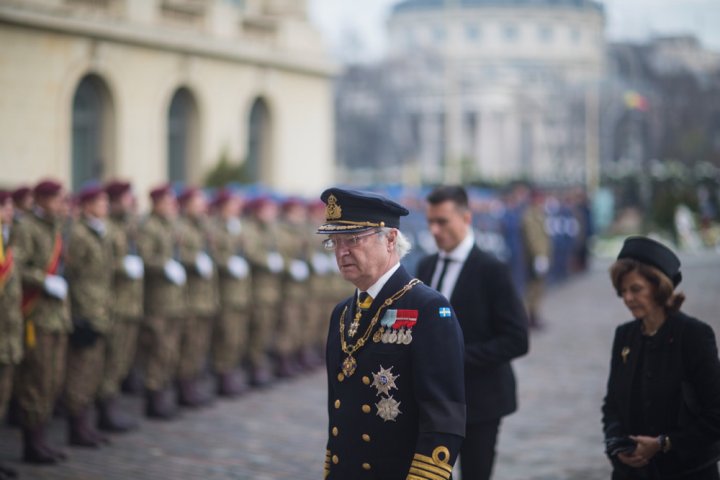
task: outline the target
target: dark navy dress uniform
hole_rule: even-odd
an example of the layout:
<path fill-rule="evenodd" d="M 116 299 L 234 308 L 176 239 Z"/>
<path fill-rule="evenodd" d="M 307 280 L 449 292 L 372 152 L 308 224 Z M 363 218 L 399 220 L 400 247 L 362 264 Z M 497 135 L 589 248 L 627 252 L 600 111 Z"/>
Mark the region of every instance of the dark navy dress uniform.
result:
<path fill-rule="evenodd" d="M 328 437 L 325 467 L 325 479 L 337 480 L 371 479 L 384 480 L 449 479 L 464 435 L 466 416 L 463 361 L 464 356 L 463 337 L 457 320 L 446 298 L 412 277 L 401 265 L 390 277 L 368 309 L 362 310 L 356 336 L 349 337 L 348 333 L 358 308 L 357 294 L 338 304 L 332 314 L 326 353 L 328 380 Z M 332 203 L 343 206 L 343 225 L 350 225 L 351 199 L 343 191 L 335 188 Z M 352 355 L 354 366 L 346 369 L 348 354 L 342 350 L 341 323 L 346 344 L 355 345 L 362 337 L 368 340 Z M 389 306 L 386 301 L 409 285 L 413 286 Z M 362 217 L 377 220 L 366 208 Z M 368 333 L 369 328 L 375 315 L 379 319 Z M 402 331 L 405 341 L 395 339 Z M 348 195 L 366 195 L 363 191 Z"/>
<path fill-rule="evenodd" d="M 342 352 L 339 327 L 342 312 L 346 309 L 345 332 L 354 314 L 355 298 L 351 297 L 337 306 L 332 315 L 327 351 L 329 438 L 327 446 L 329 459 L 329 478 L 336 480 L 369 479 L 423 479 L 450 478 L 450 474 L 465 431 L 465 407 L 463 362 L 464 352 L 462 335 L 458 323 L 445 298 L 425 285 L 419 283 L 386 310 L 418 311 L 416 324 L 412 329 L 412 343 L 406 344 L 376 342 L 372 339 L 381 326 L 379 321 L 369 342 L 356 353 L 357 369 L 350 377 L 343 374 L 342 363 L 346 354 Z M 367 312 L 363 313 L 357 338 L 365 332 L 377 310 L 385 300 L 411 281 L 412 277 L 401 266 L 387 282 Z M 400 413 L 393 419 L 382 419 L 378 405 L 381 400 L 392 396 Z M 396 387 L 388 391 L 389 395 L 381 394 L 373 384 L 376 376 L 388 370 Z"/>

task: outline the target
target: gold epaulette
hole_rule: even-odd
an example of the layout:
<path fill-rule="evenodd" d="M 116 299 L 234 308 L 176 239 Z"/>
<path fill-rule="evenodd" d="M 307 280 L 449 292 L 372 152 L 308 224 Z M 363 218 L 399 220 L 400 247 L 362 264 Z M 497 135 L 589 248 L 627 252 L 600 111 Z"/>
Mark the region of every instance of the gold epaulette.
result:
<path fill-rule="evenodd" d="M 452 465 L 449 464 L 450 456 L 448 448 L 443 446 L 439 446 L 434 449 L 431 457 L 416 453 L 411 464 L 410 470 L 406 480 L 448 480 L 452 473 Z"/>
<path fill-rule="evenodd" d="M 324 473 L 323 477 L 324 479 L 328 477 L 330 473 L 330 471 L 331 453 L 329 449 L 327 450 L 326 451 L 326 456 L 324 466 Z"/>

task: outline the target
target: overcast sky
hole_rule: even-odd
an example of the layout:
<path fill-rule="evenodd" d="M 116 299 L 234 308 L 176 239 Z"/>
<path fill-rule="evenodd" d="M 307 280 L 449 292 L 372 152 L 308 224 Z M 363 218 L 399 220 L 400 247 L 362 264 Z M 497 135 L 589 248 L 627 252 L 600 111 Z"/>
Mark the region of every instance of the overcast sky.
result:
<path fill-rule="evenodd" d="M 707 48 L 720 52 L 720 0 L 601 0 L 606 9 L 606 28 L 609 40 L 642 40 L 655 35 L 682 33 L 695 33 Z M 391 8 L 399 0 L 309 0 L 311 19 L 320 29 L 334 52 L 344 59 L 351 58 L 364 60 L 378 58 L 383 54 L 385 39 L 385 22 Z"/>

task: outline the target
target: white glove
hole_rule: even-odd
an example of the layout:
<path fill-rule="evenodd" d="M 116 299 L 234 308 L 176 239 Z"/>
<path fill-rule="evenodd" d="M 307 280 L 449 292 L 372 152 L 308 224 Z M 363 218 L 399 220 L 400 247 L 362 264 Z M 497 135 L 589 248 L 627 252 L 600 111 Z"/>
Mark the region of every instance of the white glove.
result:
<path fill-rule="evenodd" d="M 311 261 L 313 269 L 318 275 L 325 275 L 329 270 L 331 268 L 329 264 L 329 259 L 326 255 L 322 253 L 317 252 L 313 254 Z"/>
<path fill-rule="evenodd" d="M 535 273 L 541 276 L 545 275 L 549 269 L 549 261 L 547 256 L 540 255 L 535 257 L 533 262 L 533 266 Z"/>
<path fill-rule="evenodd" d="M 213 264 L 212 260 L 206 252 L 200 252 L 196 255 L 195 262 L 195 266 L 200 276 L 206 279 L 210 278 L 212 276 L 213 268 Z"/>
<path fill-rule="evenodd" d="M 282 271 L 284 267 L 284 261 L 281 255 L 277 252 L 270 252 L 267 257 L 267 264 L 268 268 L 271 273 L 278 273 Z"/>
<path fill-rule="evenodd" d="M 289 272 L 293 280 L 298 281 L 302 281 L 306 280 L 309 276 L 310 271 L 307 263 L 301 260 L 294 259 L 290 263 L 289 268 Z"/>
<path fill-rule="evenodd" d="M 142 260 L 140 256 L 134 255 L 126 255 L 123 259 L 123 267 L 127 276 L 131 279 L 135 280 L 143 278 L 144 274 L 144 265 Z"/>
<path fill-rule="evenodd" d="M 243 257 L 239 256 L 231 256 L 228 260 L 227 264 L 227 268 L 231 275 L 233 277 L 237 279 L 243 279 L 247 277 L 249 273 L 249 266 L 247 261 Z"/>
<path fill-rule="evenodd" d="M 168 280 L 176 285 L 180 286 L 185 285 L 186 281 L 186 273 L 184 267 L 180 263 L 173 259 L 170 259 L 165 263 L 163 268 L 165 275 Z"/>
<path fill-rule="evenodd" d="M 43 287 L 47 294 L 60 300 L 64 300 L 67 296 L 68 290 L 68 285 L 66 281 L 63 277 L 56 275 L 47 275 L 44 280 Z"/>

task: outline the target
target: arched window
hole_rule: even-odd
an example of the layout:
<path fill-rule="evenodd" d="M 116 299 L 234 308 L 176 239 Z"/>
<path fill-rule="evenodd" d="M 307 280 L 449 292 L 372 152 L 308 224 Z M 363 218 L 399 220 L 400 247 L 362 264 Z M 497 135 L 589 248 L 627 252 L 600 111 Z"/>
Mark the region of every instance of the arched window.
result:
<path fill-rule="evenodd" d="M 251 107 L 249 119 L 247 170 L 250 179 L 255 182 L 266 180 L 268 179 L 272 158 L 271 149 L 272 142 L 271 137 L 271 124 L 270 113 L 266 103 L 263 99 L 257 98 Z"/>
<path fill-rule="evenodd" d="M 88 181 L 101 179 L 108 172 L 112 159 L 114 118 L 112 101 L 107 87 L 101 78 L 96 75 L 90 74 L 82 78 L 74 94 L 72 106 L 72 187 L 75 191 Z"/>
<path fill-rule="evenodd" d="M 195 101 L 190 91 L 186 88 L 180 88 L 175 93 L 172 98 L 168 112 L 168 142 L 167 146 L 168 158 L 167 163 L 169 181 L 186 183 L 191 180 L 192 168 L 192 162 L 196 161 L 197 135 L 197 109 Z"/>

